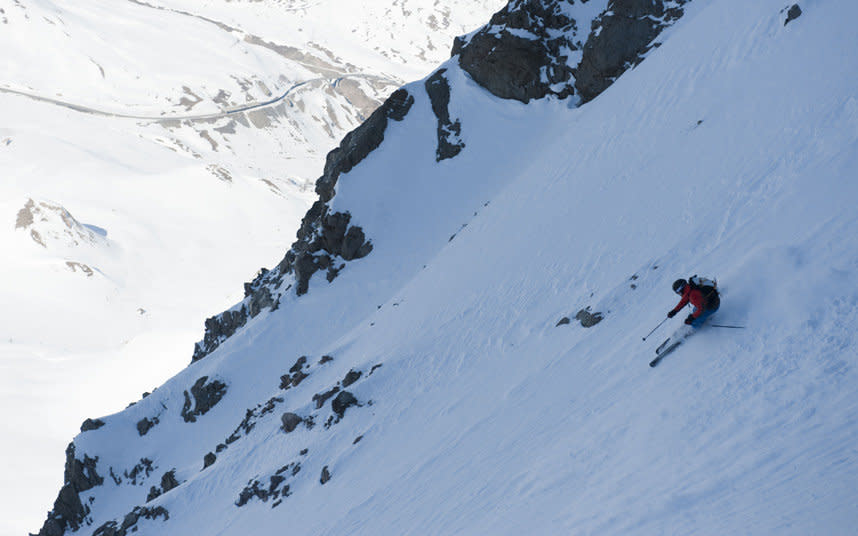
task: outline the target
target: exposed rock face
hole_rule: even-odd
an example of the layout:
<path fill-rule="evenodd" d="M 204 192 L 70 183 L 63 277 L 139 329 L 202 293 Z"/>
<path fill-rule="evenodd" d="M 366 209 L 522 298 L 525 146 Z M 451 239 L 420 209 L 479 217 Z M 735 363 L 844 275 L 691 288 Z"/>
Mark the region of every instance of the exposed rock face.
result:
<path fill-rule="evenodd" d="M 309 281 L 316 272 L 325 271 L 328 281 L 332 281 L 349 261 L 366 257 L 372 250 L 372 244 L 360 226 L 353 225 L 349 212 L 331 212 L 329 204 L 334 195 L 337 182 L 342 174 L 348 172 L 382 143 L 389 120 L 402 121 L 414 103 L 414 98 L 403 88 L 395 92 L 356 129 L 345 136 L 339 146 L 328 154 L 323 174 L 317 181 L 315 190 L 319 197 L 302 220 L 296 240 L 281 262 L 272 270 L 263 269 L 252 282 L 245 284 L 245 297 L 241 304 L 224 313 L 206 320 L 204 340 L 196 344 L 193 361 L 203 358 L 265 308 L 277 309 L 281 295 L 294 286 L 297 295 L 305 294 L 309 288 Z M 294 284 L 283 285 L 287 275 L 294 276 Z"/>
<path fill-rule="evenodd" d="M 593 29 L 584 47 L 584 54 L 575 76 L 575 86 L 583 102 L 590 101 L 607 88 L 625 71 L 641 62 L 645 53 L 655 46 L 653 42 L 663 29 L 673 23 L 683 15 L 682 6 L 690 0 L 675 0 L 666 2 L 662 0 L 610 0 L 607 11 L 593 22 Z"/>
<path fill-rule="evenodd" d="M 204 376 L 196 381 L 190 390 L 190 395 L 187 390 L 184 393 L 185 400 L 181 414 L 185 422 L 191 423 L 196 421 L 197 417 L 206 413 L 220 401 L 226 393 L 226 385 L 218 380 L 214 380 L 206 384 L 208 377 Z"/>
<path fill-rule="evenodd" d="M 208 452 L 204 457 L 204 462 L 203 469 L 205 469 L 212 465 L 216 462 L 217 458 L 215 454 L 212 452 Z"/>
<path fill-rule="evenodd" d="M 461 67 L 476 81 L 496 96 L 526 102 L 553 94 L 561 98 L 578 94 L 583 102 L 589 101 L 607 88 L 620 74 L 639 63 L 660 32 L 683 14 L 682 6 L 690 0 L 511 0 L 506 6 L 492 17 L 490 23 L 473 34 L 455 39 L 452 55 L 458 54 Z M 601 8 L 601 15 L 591 21 L 592 13 Z"/>
<path fill-rule="evenodd" d="M 94 419 L 88 418 L 80 425 L 80 430 L 82 433 L 85 432 L 95 430 L 104 426 L 105 422 L 99 419 Z"/>
<path fill-rule="evenodd" d="M 466 146 L 461 139 L 461 123 L 459 119 L 452 121 L 449 114 L 450 91 L 450 85 L 445 75 L 446 69 L 440 69 L 427 79 L 425 87 L 430 100 L 433 112 L 437 119 L 437 133 L 438 143 L 436 151 L 436 161 L 440 162 L 442 160 L 454 157 Z"/>
<path fill-rule="evenodd" d="M 75 459 L 75 446 L 72 442 L 66 449 L 66 461 L 64 477 L 64 484 L 38 536 L 62 536 L 66 530 L 76 531 L 82 527 L 86 517 L 90 512 L 89 506 L 82 503 L 78 494 L 103 484 L 103 479 L 96 471 L 97 457 L 93 459 L 85 455 L 83 461 Z"/>

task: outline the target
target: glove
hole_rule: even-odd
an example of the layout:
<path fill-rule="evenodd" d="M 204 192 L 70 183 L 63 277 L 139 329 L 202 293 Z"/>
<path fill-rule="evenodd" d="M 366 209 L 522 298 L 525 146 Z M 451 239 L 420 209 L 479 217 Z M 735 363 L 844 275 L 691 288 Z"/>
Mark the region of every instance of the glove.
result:
<path fill-rule="evenodd" d="M 686 319 L 685 319 L 684 323 L 687 325 L 692 325 L 692 324 L 695 319 L 693 315 L 691 314 L 690 313 Z"/>
<path fill-rule="evenodd" d="M 672 318 L 678 313 L 674 310 L 672 310 L 668 312 L 667 315 L 668 318 Z"/>

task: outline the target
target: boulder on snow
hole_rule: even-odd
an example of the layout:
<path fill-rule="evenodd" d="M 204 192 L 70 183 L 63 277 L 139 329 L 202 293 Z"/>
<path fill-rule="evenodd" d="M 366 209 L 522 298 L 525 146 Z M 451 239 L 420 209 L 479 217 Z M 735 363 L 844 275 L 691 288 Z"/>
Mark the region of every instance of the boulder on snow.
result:
<path fill-rule="evenodd" d="M 333 411 L 337 414 L 338 418 L 342 418 L 347 408 L 351 406 L 358 405 L 358 402 L 354 395 L 347 391 L 342 391 L 333 399 L 331 406 Z"/>
<path fill-rule="evenodd" d="M 287 412 L 281 416 L 282 428 L 284 432 L 289 433 L 295 430 L 297 427 L 303 420 L 301 417 L 296 414 L 291 412 Z"/>
<path fill-rule="evenodd" d="M 595 312 L 591 313 L 589 305 L 583 309 L 579 310 L 575 318 L 580 322 L 583 327 L 588 328 L 594 326 L 603 320 L 602 312 Z"/>
<path fill-rule="evenodd" d="M 787 12 L 787 17 L 784 23 L 784 27 L 790 22 L 796 19 L 802 15 L 802 11 L 798 4 L 793 4 Z"/>
<path fill-rule="evenodd" d="M 212 465 L 216 462 L 217 458 L 217 456 L 212 452 L 208 452 L 204 457 L 204 462 L 203 469 L 205 469 Z"/>
<path fill-rule="evenodd" d="M 324 466 L 321 472 L 320 479 L 320 483 L 323 485 L 327 483 L 331 478 L 331 474 L 329 470 L 328 466 Z"/>

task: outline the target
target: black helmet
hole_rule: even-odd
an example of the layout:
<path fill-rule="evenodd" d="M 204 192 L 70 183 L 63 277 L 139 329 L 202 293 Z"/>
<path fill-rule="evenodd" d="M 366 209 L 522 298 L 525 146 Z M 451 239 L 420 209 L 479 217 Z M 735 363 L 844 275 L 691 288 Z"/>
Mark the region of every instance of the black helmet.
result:
<path fill-rule="evenodd" d="M 674 292 L 678 294 L 682 294 L 683 291 L 687 285 L 687 284 L 686 280 L 682 279 L 677 279 L 673 284 L 673 288 Z"/>

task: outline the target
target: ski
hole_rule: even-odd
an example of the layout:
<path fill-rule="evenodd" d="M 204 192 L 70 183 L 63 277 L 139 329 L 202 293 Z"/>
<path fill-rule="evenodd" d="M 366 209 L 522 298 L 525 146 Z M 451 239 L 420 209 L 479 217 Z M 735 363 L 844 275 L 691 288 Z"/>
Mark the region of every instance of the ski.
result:
<path fill-rule="evenodd" d="M 657 357 L 650 362 L 649 365 L 651 367 L 655 367 L 664 357 L 672 352 L 680 345 L 682 341 L 677 341 L 670 344 L 671 340 L 672 339 L 668 339 L 659 346 L 656 350 Z"/>

